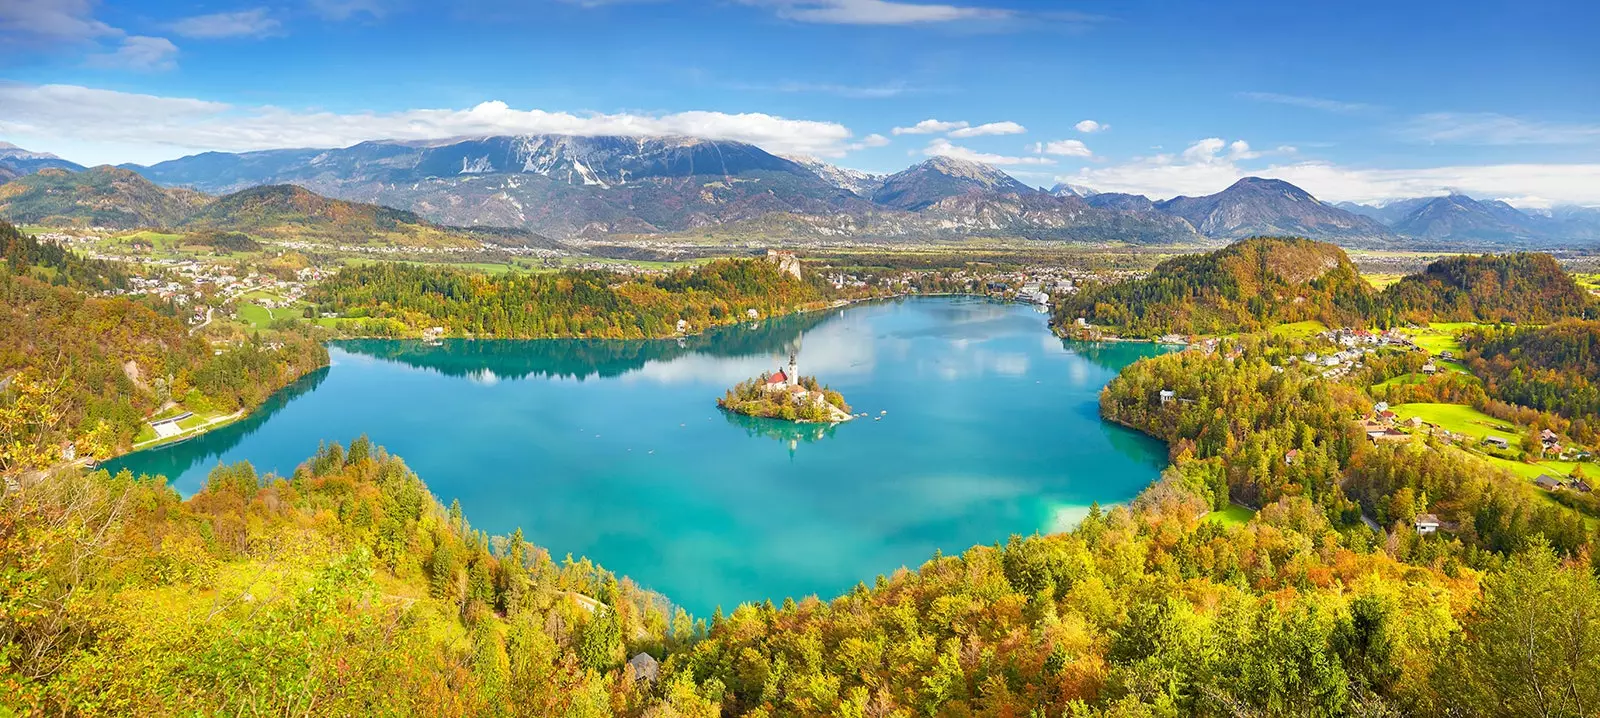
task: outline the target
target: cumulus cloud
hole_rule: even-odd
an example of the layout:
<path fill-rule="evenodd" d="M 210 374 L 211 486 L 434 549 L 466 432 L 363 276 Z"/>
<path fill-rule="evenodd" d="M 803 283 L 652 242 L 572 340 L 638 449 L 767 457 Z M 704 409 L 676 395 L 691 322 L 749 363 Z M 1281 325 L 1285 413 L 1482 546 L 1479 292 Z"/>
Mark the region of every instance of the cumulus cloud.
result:
<path fill-rule="evenodd" d="M 927 119 L 908 127 L 894 127 L 890 134 L 897 135 L 937 134 L 968 127 L 969 123 L 962 121 L 943 121 L 935 119 Z"/>
<path fill-rule="evenodd" d="M 1244 141 L 1229 143 L 1209 137 L 1176 154 L 1159 154 L 1119 164 L 1084 169 L 1075 174 L 1055 176 L 1055 181 L 1087 186 L 1102 192 L 1129 192 L 1158 198 L 1212 194 L 1249 175 L 1282 179 L 1303 188 L 1324 201 L 1373 202 L 1461 191 L 1476 197 L 1509 199 L 1527 206 L 1547 206 L 1551 204 L 1600 204 L 1600 164 L 1516 164 L 1387 169 L 1348 167 L 1321 161 L 1281 162 L 1252 167 L 1246 162 L 1269 154 L 1277 156 L 1293 155 L 1293 148 L 1283 147 L 1269 153 L 1252 151 Z"/>
<path fill-rule="evenodd" d="M 1072 139 L 1037 143 L 1033 146 L 1035 154 L 1045 154 L 1061 156 L 1087 158 L 1093 156 L 1092 151 L 1081 141 Z"/>
<path fill-rule="evenodd" d="M 943 138 L 936 138 L 923 150 L 923 154 L 929 156 L 941 156 L 993 165 L 1055 165 L 1055 160 L 1044 157 L 1019 156 L 1009 156 L 980 152 L 964 147 L 955 145 Z"/>
<path fill-rule="evenodd" d="M 950 132 L 949 136 L 953 138 L 966 138 L 990 135 L 1003 135 L 1022 134 L 1026 132 L 1026 128 L 1018 123 L 1007 121 L 1003 121 L 956 129 Z"/>
<path fill-rule="evenodd" d="M 859 148 L 874 148 L 886 146 L 891 142 L 888 138 L 880 134 L 874 133 L 866 136 L 858 143 L 855 146 Z"/>
<path fill-rule="evenodd" d="M 1283 94 L 1267 92 L 1242 92 L 1237 95 L 1244 99 L 1344 114 L 1354 114 L 1378 109 L 1376 106 L 1364 103 L 1343 101 L 1324 98 Z"/>
<path fill-rule="evenodd" d="M 837 158 L 853 148 L 851 131 L 839 123 L 790 119 L 767 114 L 691 111 L 666 114 L 583 114 L 535 109 L 520 110 L 498 101 L 484 102 L 467 109 L 417 109 L 386 113 L 338 113 L 265 106 L 233 105 L 188 98 L 163 97 L 68 85 L 0 84 L 0 134 L 21 143 L 27 138 L 92 146 L 123 159 L 149 160 L 150 154 L 213 150 L 236 151 L 292 147 L 337 147 L 374 139 L 423 140 L 478 135 L 545 133 L 584 135 L 663 136 L 680 135 L 749 142 L 775 152 Z M 879 146 L 888 139 L 870 135 L 854 145 Z"/>
<path fill-rule="evenodd" d="M 164 38 L 144 36 L 129 36 L 122 39 L 120 46 L 110 52 L 90 54 L 85 60 L 85 64 L 91 67 L 143 71 L 163 71 L 175 68 L 178 49 L 171 41 Z"/>
<path fill-rule="evenodd" d="M 1103 124 L 1091 119 L 1087 119 L 1079 122 L 1074 125 L 1075 129 L 1082 133 L 1093 133 L 1109 129 L 1109 125 Z"/>
<path fill-rule="evenodd" d="M 942 4 L 909 3 L 886 0 L 739 0 L 742 4 L 772 8 L 780 17 L 801 22 L 832 24 L 879 25 L 908 25 L 980 20 L 1006 20 L 1014 17 L 1015 13 L 1009 10 Z"/>
<path fill-rule="evenodd" d="M 184 37 L 207 39 L 242 37 L 267 37 L 278 33 L 281 29 L 280 21 L 268 16 L 266 7 L 234 12 L 225 12 L 187 17 L 171 23 L 170 28 L 177 34 Z"/>
<path fill-rule="evenodd" d="M 1485 145 L 1513 145 L 1546 144 L 1555 145 L 1600 143 L 1600 123 L 1560 123 L 1533 121 L 1495 113 L 1462 113 L 1440 112 L 1420 115 L 1412 118 L 1398 128 L 1398 133 L 1405 139 L 1433 143 Z"/>

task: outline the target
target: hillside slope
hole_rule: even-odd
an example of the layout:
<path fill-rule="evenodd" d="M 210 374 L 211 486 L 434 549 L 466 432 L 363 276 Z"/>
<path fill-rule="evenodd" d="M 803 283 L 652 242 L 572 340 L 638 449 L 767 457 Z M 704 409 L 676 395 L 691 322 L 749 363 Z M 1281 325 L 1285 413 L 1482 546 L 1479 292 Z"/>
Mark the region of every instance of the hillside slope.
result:
<path fill-rule="evenodd" d="M 1384 302 L 1396 321 L 1424 322 L 1433 321 L 1462 321 L 1546 323 L 1569 317 L 1594 316 L 1597 302 L 1550 255 L 1539 253 L 1516 253 L 1503 255 L 1457 256 L 1434 261 L 1421 273 L 1408 276 L 1384 289 Z"/>
<path fill-rule="evenodd" d="M 1392 235 L 1381 223 L 1370 218 L 1354 214 L 1322 202 L 1300 188 L 1281 180 L 1246 177 L 1219 193 L 1200 197 L 1181 196 L 1155 203 L 1155 207 L 1161 211 L 1187 220 L 1199 231 L 1208 237 L 1234 239 L 1263 235 L 1288 235 L 1347 240 L 1384 240 Z"/>
<path fill-rule="evenodd" d="M 1364 324 L 1376 298 L 1342 249 L 1335 245 L 1298 238 L 1251 238 L 1210 253 L 1187 255 L 1163 261 L 1143 279 L 1104 286 L 1089 286 L 1056 305 L 1055 318 L 1058 326 L 1069 327 L 1082 317 L 1092 324 L 1113 327 L 1120 335 L 1151 338 L 1163 334 L 1216 334 L 1263 329 L 1271 324 L 1315 319 L 1334 325 Z"/>
<path fill-rule="evenodd" d="M 0 185 L 0 216 L 21 224 L 96 226 L 118 228 L 169 227 L 177 224 L 211 201 L 206 195 L 190 190 L 161 187 L 132 171 L 109 166 L 100 166 L 79 172 L 50 167 Z"/>

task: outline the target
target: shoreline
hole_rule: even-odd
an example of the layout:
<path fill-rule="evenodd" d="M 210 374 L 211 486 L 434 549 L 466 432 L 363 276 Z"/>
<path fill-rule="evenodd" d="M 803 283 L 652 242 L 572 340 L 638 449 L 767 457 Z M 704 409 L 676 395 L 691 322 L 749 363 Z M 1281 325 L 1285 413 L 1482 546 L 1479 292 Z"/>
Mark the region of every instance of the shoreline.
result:
<path fill-rule="evenodd" d="M 252 407 L 242 408 L 227 417 L 195 428 L 173 437 L 166 437 L 131 445 L 129 449 L 94 459 L 100 464 L 142 452 L 165 448 L 199 437 L 248 417 L 260 408 L 259 404 Z M 915 297 L 967 297 L 997 301 L 1003 303 L 1025 303 L 993 297 L 989 295 L 954 292 L 925 293 L 915 292 L 903 292 L 894 294 L 848 299 L 834 300 L 823 306 L 807 306 L 788 312 L 765 317 L 761 321 L 814 312 L 845 308 L 872 302 L 896 300 Z M 677 333 L 639 338 L 610 338 L 574 336 L 518 337 L 484 336 L 441 337 L 474 341 L 531 341 L 576 339 L 595 341 L 662 341 L 691 336 L 700 336 L 710 330 L 739 325 L 742 321 L 709 326 L 691 334 Z M 325 347 L 335 342 L 365 340 L 422 341 L 423 336 L 401 336 L 353 335 L 318 339 Z M 833 422 L 789 421 L 734 412 L 740 415 L 787 423 L 809 425 L 838 425 L 857 418 L 853 415 L 848 419 Z M 306 375 L 292 379 L 273 391 L 274 395 Z M 64 463 L 45 470 L 51 472 L 64 468 Z M 331 364 L 325 364 L 317 369 L 327 368 Z"/>

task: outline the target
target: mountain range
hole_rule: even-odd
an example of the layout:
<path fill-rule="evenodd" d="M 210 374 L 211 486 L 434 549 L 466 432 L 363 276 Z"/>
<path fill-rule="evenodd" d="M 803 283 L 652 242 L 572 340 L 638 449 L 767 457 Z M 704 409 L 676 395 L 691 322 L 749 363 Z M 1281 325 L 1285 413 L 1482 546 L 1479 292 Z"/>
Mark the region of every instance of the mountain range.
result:
<path fill-rule="evenodd" d="M 416 142 L 372 141 L 337 149 L 288 149 L 235 153 L 209 152 L 151 165 L 121 167 L 163 186 L 221 195 L 263 185 L 296 185 L 325 197 L 400 209 L 441 226 L 510 228 L 559 239 L 668 235 L 736 239 L 930 239 L 980 237 L 1147 244 L 1205 244 L 1258 235 L 1299 235 L 1354 246 L 1419 248 L 1588 245 L 1600 241 L 1600 209 L 1571 207 L 1529 213 L 1497 200 L 1476 200 L 1460 195 L 1402 200 L 1379 206 L 1324 202 L 1283 180 L 1247 177 L 1212 195 L 1159 200 L 1068 185 L 1041 191 L 989 165 L 948 157 L 934 157 L 888 176 L 840 168 L 810 157 L 780 157 L 748 143 L 680 137 L 647 138 L 526 135 Z M 54 156 L 0 144 L 0 181 L 22 179 L 41 170 L 83 171 L 82 167 Z M 148 225 L 173 220 L 176 210 L 157 200 L 148 206 L 122 208 L 124 220 Z M 86 210 L 104 219 L 110 209 Z"/>

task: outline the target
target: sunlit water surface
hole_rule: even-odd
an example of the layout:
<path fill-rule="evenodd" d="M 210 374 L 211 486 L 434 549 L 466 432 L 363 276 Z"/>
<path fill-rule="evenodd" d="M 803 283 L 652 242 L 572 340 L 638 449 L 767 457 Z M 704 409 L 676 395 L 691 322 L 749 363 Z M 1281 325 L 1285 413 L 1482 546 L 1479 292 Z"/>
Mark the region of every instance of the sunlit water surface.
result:
<path fill-rule="evenodd" d="M 288 475 L 326 439 L 346 442 L 362 433 L 404 459 L 444 502 L 459 499 L 472 525 L 498 535 L 517 529 L 557 557 L 584 555 L 702 615 L 746 601 L 814 594 L 827 598 L 932 555 L 1071 525 L 1094 503 L 1124 502 L 1153 480 L 1166 460 L 1163 444 L 1098 419 L 1097 393 L 1122 366 L 1160 350 L 1143 344 L 1090 345 L 1064 342 L 1048 333 L 1044 316 L 1028 307 L 966 298 L 923 298 L 865 305 L 720 330 L 680 341 L 447 341 L 433 348 L 414 341 L 350 341 L 331 346 L 332 366 L 283 391 L 245 421 L 180 444 L 124 457 L 109 468 L 166 475 L 185 496 L 197 491 L 217 462 L 251 461 L 259 471 Z M 777 367 L 797 350 L 802 373 L 816 375 L 870 417 L 834 427 L 800 426 L 724 414 L 713 403 L 729 385 Z"/>

